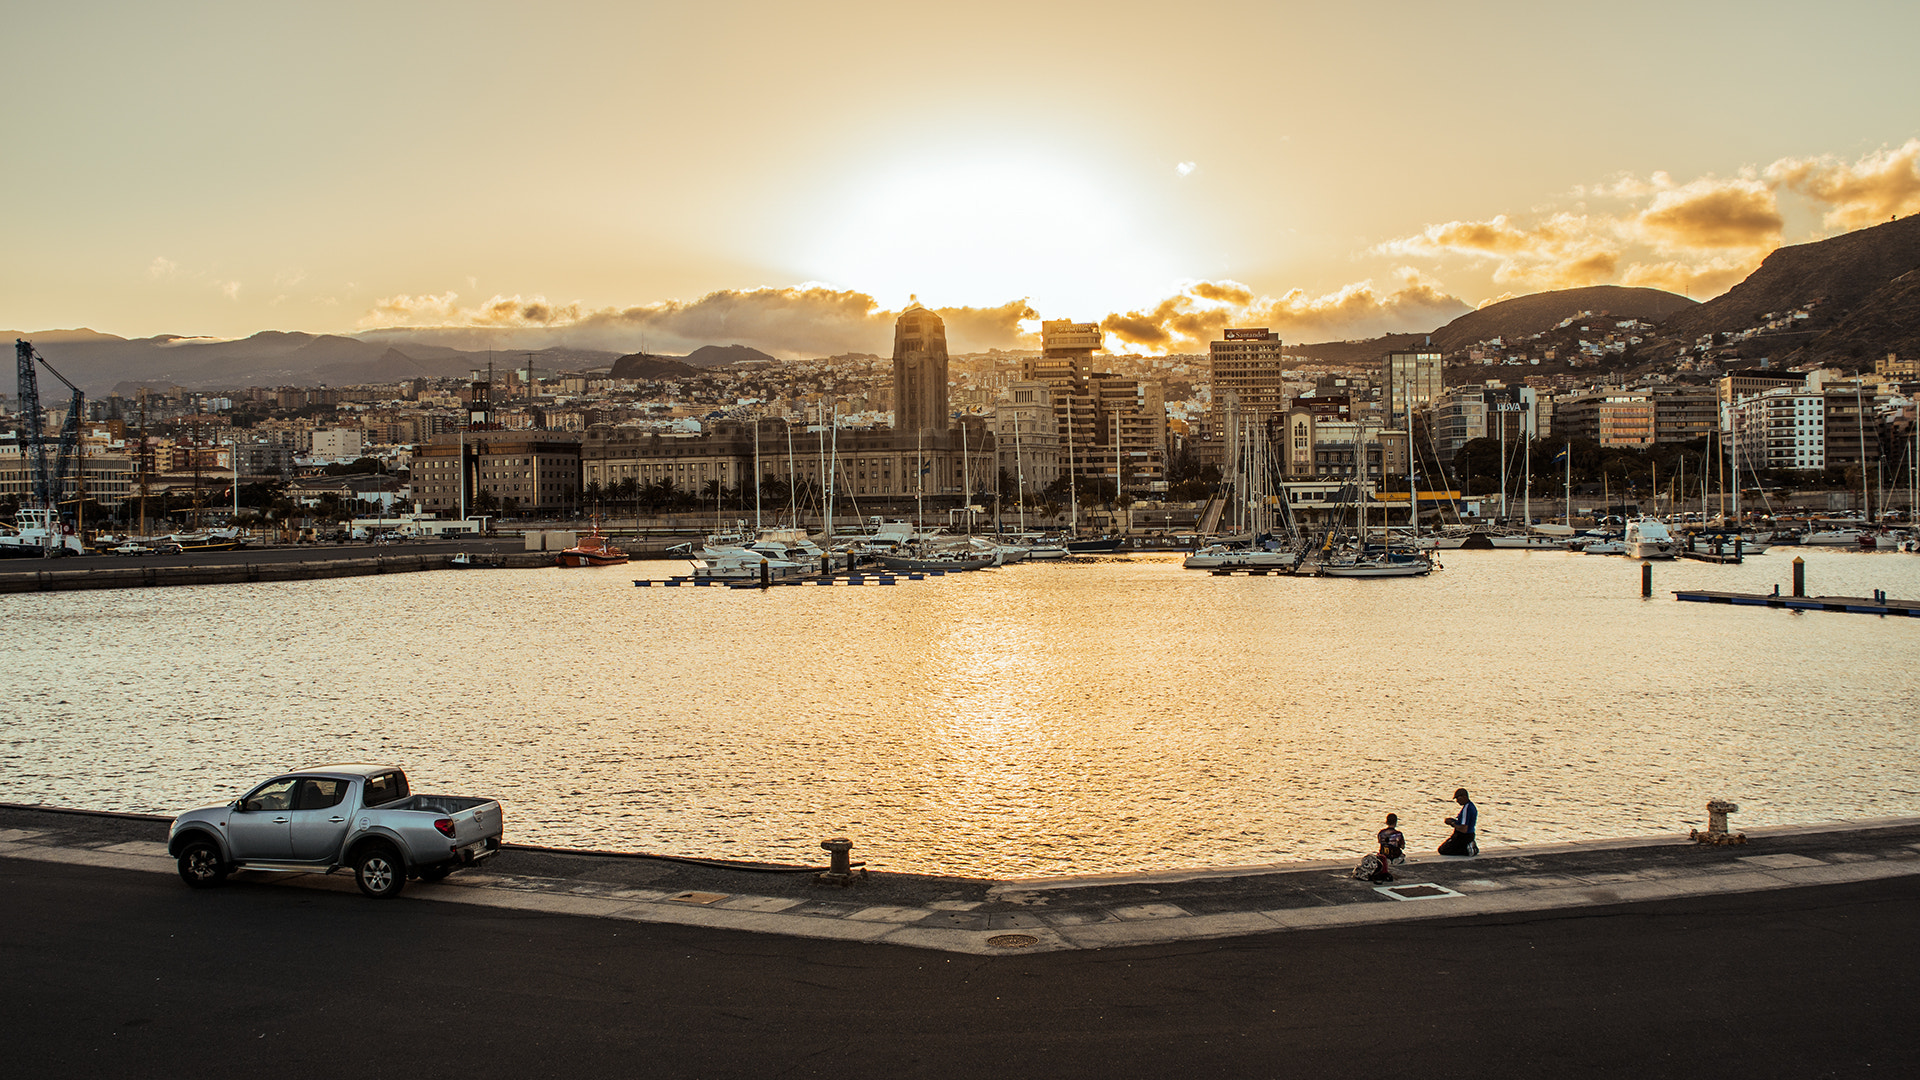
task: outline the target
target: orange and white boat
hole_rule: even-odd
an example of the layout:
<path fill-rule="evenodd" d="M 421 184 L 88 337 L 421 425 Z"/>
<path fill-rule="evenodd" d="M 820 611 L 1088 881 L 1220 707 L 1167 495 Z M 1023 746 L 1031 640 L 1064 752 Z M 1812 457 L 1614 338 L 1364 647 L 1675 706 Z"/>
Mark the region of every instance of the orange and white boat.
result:
<path fill-rule="evenodd" d="M 611 566 L 627 563 L 629 556 L 625 551 L 615 546 L 601 531 L 596 520 L 591 531 L 580 537 L 576 545 L 558 553 L 557 559 L 559 567 Z"/>

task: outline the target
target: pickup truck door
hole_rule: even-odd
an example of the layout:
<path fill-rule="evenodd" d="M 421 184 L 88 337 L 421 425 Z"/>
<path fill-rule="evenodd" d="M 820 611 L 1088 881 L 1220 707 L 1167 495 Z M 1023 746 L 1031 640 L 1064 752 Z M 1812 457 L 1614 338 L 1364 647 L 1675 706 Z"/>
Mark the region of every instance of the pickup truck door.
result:
<path fill-rule="evenodd" d="M 293 794 L 298 778 L 289 777 L 269 781 L 246 796 L 228 815 L 227 836 L 232 855 L 236 860 L 281 861 L 292 858 L 291 831 Z"/>
<path fill-rule="evenodd" d="M 318 862 L 330 860 L 339 854 L 350 826 L 351 804 L 346 798 L 352 784 L 345 779 L 306 777 L 300 779 L 296 792 L 290 830 L 292 858 L 298 861 Z"/>

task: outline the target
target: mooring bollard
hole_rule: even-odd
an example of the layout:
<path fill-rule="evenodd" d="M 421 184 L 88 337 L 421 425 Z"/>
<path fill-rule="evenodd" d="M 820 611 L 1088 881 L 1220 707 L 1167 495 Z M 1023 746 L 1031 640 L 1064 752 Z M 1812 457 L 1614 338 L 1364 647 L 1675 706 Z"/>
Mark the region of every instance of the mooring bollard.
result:
<path fill-rule="evenodd" d="M 769 560 L 763 557 L 759 566 L 759 584 L 762 589 L 766 588 L 770 586 L 770 577 L 771 573 Z"/>
<path fill-rule="evenodd" d="M 1805 565 L 1803 557 L 1796 556 L 1792 563 L 1793 597 L 1803 597 L 1807 595 L 1805 589 Z"/>
<path fill-rule="evenodd" d="M 1690 830 L 1690 838 L 1698 843 L 1719 845 L 1747 843 L 1744 833 L 1730 833 L 1727 815 L 1740 811 L 1738 805 L 1723 799 L 1712 799 L 1707 803 L 1708 827 L 1707 831 Z"/>
<path fill-rule="evenodd" d="M 850 861 L 851 841 L 842 837 L 822 841 L 820 846 L 830 854 L 830 862 L 829 869 L 816 875 L 816 880 L 822 883 L 844 886 L 851 884 L 855 879 L 855 871 Z M 864 867 L 859 872 L 860 878 L 865 876 Z"/>
<path fill-rule="evenodd" d="M 1650 598 L 1652 594 L 1652 588 L 1653 568 L 1651 562 L 1643 562 L 1642 567 L 1641 594 L 1643 598 Z"/>

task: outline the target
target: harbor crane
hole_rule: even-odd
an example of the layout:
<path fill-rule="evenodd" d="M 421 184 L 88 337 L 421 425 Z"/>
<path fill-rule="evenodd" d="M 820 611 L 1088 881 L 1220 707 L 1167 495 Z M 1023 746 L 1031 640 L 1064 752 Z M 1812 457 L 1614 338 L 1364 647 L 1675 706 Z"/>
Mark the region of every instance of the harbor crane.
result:
<path fill-rule="evenodd" d="M 59 506 L 79 441 L 80 425 L 85 403 L 84 392 L 37 353 L 30 342 L 16 338 L 21 449 L 31 476 L 33 505 L 26 510 L 40 512 L 49 553 L 57 549 L 60 520 Z M 72 392 L 61 433 L 56 437 L 45 436 L 39 398 L 36 362 L 43 366 Z M 57 445 L 51 466 L 48 458 L 48 443 Z"/>

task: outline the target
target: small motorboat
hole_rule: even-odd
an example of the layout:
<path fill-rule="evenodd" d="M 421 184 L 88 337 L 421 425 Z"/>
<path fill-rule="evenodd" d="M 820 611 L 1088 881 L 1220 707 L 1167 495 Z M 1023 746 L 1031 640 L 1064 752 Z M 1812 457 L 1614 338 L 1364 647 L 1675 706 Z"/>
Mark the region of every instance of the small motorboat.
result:
<path fill-rule="evenodd" d="M 625 564 L 629 558 L 627 553 L 613 544 L 601 531 L 596 520 L 590 532 L 579 538 L 577 544 L 558 553 L 557 564 L 561 567 L 607 566 Z"/>

